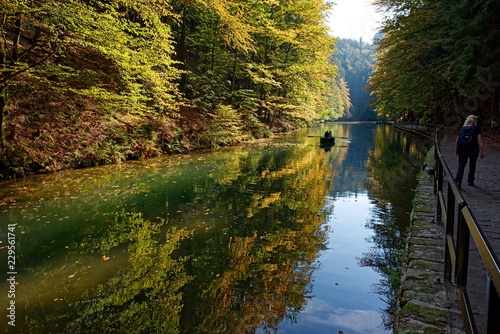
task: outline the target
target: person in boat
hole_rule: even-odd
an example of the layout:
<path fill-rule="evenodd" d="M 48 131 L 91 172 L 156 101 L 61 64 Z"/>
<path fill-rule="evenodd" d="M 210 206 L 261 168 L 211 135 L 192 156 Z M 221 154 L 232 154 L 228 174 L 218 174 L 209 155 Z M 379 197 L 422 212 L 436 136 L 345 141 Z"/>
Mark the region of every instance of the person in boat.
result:
<path fill-rule="evenodd" d="M 325 131 L 324 136 L 325 138 L 329 138 L 330 134 L 330 132 L 329 131 Z"/>

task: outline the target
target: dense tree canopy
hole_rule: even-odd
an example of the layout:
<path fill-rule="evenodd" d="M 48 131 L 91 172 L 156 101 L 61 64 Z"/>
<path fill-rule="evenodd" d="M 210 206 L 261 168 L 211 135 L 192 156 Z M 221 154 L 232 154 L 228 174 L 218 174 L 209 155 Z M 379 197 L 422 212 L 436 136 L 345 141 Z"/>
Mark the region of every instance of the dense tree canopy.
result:
<path fill-rule="evenodd" d="M 237 0 L 211 1 L 183 0 L 111 0 L 28 1 L 8 0 L 0 3 L 0 170 L 19 165 L 23 168 L 56 170 L 73 165 L 90 165 L 231 143 L 264 135 L 268 129 L 287 129 L 303 126 L 317 117 L 339 118 L 345 111 L 343 86 L 338 82 L 336 68 L 329 60 L 335 41 L 328 33 L 323 17 L 331 7 L 322 0 L 268 0 L 257 2 Z"/>
<path fill-rule="evenodd" d="M 435 118 L 439 122 L 460 122 L 464 115 L 474 112 L 487 120 L 498 118 L 498 98 L 500 82 L 500 48 L 500 2 L 490 0 L 469 1 L 465 0 L 455 1 L 444 0 L 432 1 L 399 1 L 376 0 L 375 4 L 388 14 L 384 23 L 383 36 L 379 42 L 377 65 L 374 76 L 371 81 L 371 87 L 376 99 L 377 112 L 381 115 L 392 117 L 400 117 L 406 114 L 419 118 Z"/>

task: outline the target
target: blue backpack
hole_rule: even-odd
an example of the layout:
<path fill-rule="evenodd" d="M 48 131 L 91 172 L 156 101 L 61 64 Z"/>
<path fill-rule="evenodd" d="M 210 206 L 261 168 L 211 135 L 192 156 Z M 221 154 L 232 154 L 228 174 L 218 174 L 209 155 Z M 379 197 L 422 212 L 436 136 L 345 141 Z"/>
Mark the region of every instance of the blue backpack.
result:
<path fill-rule="evenodd" d="M 466 148 L 474 147 L 476 142 L 475 138 L 477 135 L 477 130 L 476 126 L 463 126 L 460 130 L 460 132 L 458 138 L 458 144 L 459 148 L 463 148 L 468 149 Z"/>

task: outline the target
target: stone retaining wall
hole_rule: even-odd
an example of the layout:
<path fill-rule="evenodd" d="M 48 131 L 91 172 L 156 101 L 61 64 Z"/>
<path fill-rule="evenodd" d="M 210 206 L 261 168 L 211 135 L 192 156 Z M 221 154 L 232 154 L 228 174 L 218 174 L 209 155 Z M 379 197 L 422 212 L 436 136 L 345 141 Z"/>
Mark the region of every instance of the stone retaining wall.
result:
<path fill-rule="evenodd" d="M 445 232 L 443 223 L 435 223 L 436 197 L 433 191 L 433 181 L 427 173 L 423 172 L 418 176 L 419 182 L 415 197 L 407 243 L 404 257 L 398 302 L 395 328 L 394 333 L 449 333 L 458 334 L 465 333 L 457 296 L 456 286 L 444 282 L 444 248 Z M 434 166 L 434 146 L 426 155 L 426 162 L 428 166 Z"/>

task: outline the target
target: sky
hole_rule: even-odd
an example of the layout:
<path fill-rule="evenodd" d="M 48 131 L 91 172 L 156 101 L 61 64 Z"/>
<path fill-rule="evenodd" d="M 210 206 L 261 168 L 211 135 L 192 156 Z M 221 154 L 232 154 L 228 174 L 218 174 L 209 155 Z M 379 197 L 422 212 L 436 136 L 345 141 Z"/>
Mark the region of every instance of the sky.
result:
<path fill-rule="evenodd" d="M 335 5 L 330 16 L 327 21 L 329 26 L 332 31 L 332 35 L 336 37 L 359 40 L 361 38 L 365 41 L 371 43 L 375 34 L 378 30 L 380 24 L 381 16 L 370 3 L 372 0 L 334 0 Z"/>

